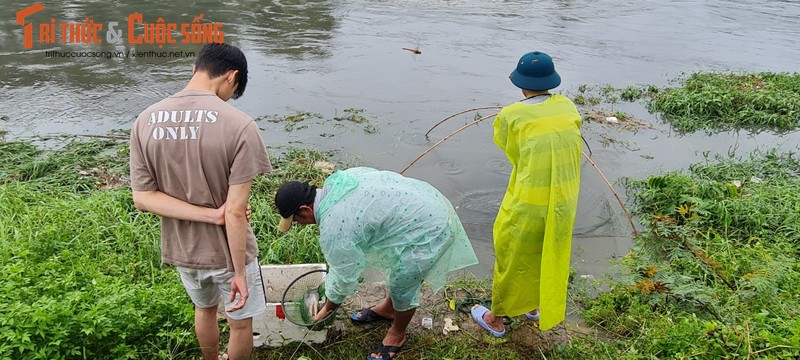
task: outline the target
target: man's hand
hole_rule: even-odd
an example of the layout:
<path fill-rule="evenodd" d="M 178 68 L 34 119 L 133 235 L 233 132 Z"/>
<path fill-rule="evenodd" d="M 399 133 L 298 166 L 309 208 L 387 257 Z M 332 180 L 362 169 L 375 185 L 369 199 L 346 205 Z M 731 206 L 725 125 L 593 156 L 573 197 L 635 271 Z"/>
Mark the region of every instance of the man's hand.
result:
<path fill-rule="evenodd" d="M 225 210 L 225 202 L 219 208 L 214 210 L 214 225 L 225 225 L 225 216 L 224 218 Z M 251 205 L 247 202 L 245 215 L 248 222 L 250 221 L 252 214 L 252 210 Z"/>
<path fill-rule="evenodd" d="M 338 305 L 331 302 L 332 301 L 326 300 L 325 304 L 324 305 L 314 317 L 314 322 L 320 321 L 321 320 L 325 318 L 331 311 L 335 310 Z"/>
<path fill-rule="evenodd" d="M 223 225 L 225 224 L 225 220 L 224 216 L 225 212 L 225 203 L 223 203 L 220 207 L 214 210 L 213 211 L 214 216 L 213 217 L 213 223 L 216 225 Z"/>
<path fill-rule="evenodd" d="M 171 196 L 158 190 L 146 191 L 139 191 L 133 190 L 132 195 L 134 204 L 138 210 L 150 212 L 161 216 L 180 220 L 206 223 L 218 225 L 225 225 L 225 212 L 226 208 L 225 203 L 217 209 L 208 207 L 195 205 Z"/>
<path fill-rule="evenodd" d="M 238 302 L 231 307 L 225 310 L 228 312 L 233 312 L 243 308 L 246 303 L 249 296 L 249 292 L 247 286 L 247 282 L 246 275 L 235 275 L 231 283 L 231 293 L 229 301 L 234 301 L 238 292 L 239 298 Z"/>

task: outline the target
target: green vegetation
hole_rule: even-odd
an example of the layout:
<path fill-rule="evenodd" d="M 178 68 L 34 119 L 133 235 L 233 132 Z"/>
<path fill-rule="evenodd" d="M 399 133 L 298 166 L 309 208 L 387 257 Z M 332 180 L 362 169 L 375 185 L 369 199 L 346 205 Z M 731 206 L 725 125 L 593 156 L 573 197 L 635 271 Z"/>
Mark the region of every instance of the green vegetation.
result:
<path fill-rule="evenodd" d="M 766 152 L 741 161 L 724 160 L 692 166 L 690 174 L 671 173 L 631 182 L 630 186 L 638 203 L 638 210 L 649 231 L 636 239 L 636 247 L 618 264 L 624 276 L 608 284 L 611 290 L 581 301 L 584 308 L 582 314 L 587 324 L 604 330 L 611 336 L 602 342 L 588 338 L 561 349 L 569 356 L 585 358 L 606 357 L 630 359 L 669 358 L 778 358 L 795 359 L 800 353 L 800 281 L 800 194 L 800 161 L 792 155 Z"/>
<path fill-rule="evenodd" d="M 638 214 L 647 227 L 629 254 L 617 262 L 616 276 L 599 284 L 603 290 L 572 288 L 571 295 L 589 329 L 570 324 L 564 329 L 541 333 L 521 318 L 510 321 L 508 338 L 497 340 L 480 331 L 465 314 L 455 314 L 447 307 L 451 299 L 455 304 L 490 297 L 487 281 L 462 277 L 420 309 L 440 321 L 444 316 L 453 317 L 462 329 L 449 335 L 419 329 L 409 337 L 400 358 L 483 359 L 576 358 L 606 358 L 629 359 L 674 358 L 712 359 L 725 358 L 797 358 L 800 342 L 800 160 L 789 153 L 764 152 L 745 159 L 714 159 L 691 167 L 689 172 L 674 172 L 628 182 L 631 195 L 636 201 Z M 68 141 L 59 147 L 45 149 L 24 141 L 0 142 L 0 266 L 0 358 L 51 359 L 97 358 L 120 359 L 195 359 L 199 353 L 192 327 L 193 310 L 174 270 L 160 265 L 159 217 L 135 210 L 127 184 L 127 143 L 112 140 Z M 287 235 L 276 232 L 278 217 L 271 205 L 275 189 L 286 180 L 307 179 L 320 186 L 325 176 L 321 163 L 333 155 L 293 148 L 272 161 L 276 171 L 253 181 L 251 223 L 258 238 L 262 263 L 301 263 L 322 261 L 315 227 L 294 227 Z M 343 332 L 331 331 L 327 342 L 316 346 L 292 345 L 277 349 L 257 349 L 256 359 L 340 359 L 361 358 L 383 338 L 387 324 Z"/>
<path fill-rule="evenodd" d="M 615 88 L 611 85 L 593 86 L 582 84 L 578 86 L 578 93 L 570 96 L 577 106 L 582 107 L 581 111 L 599 111 L 594 108 L 602 104 L 611 104 L 612 108 L 620 99 L 629 102 L 645 100 L 650 111 L 662 114 L 662 118 L 679 132 L 705 131 L 710 132 L 744 129 L 752 131 L 761 131 L 766 130 L 780 132 L 795 131 L 800 125 L 800 73 L 768 73 L 747 74 L 696 72 L 681 81 L 681 87 L 668 87 L 661 89 L 655 85 L 631 86 L 624 88 Z"/>
<path fill-rule="evenodd" d="M 694 73 L 685 80 L 682 87 L 665 89 L 654 96 L 650 103 L 651 110 L 662 113 L 665 120 L 669 122 L 679 131 L 686 132 L 701 130 L 711 131 L 737 129 L 761 130 L 765 129 L 781 132 L 797 129 L 800 124 L 800 74 L 770 73 L 746 74 L 712 73 Z"/>
<path fill-rule="evenodd" d="M 577 94 L 579 95 L 575 95 L 572 99 L 575 104 L 579 106 L 583 106 L 592 105 L 592 106 L 600 104 L 601 100 L 599 97 L 594 96 L 590 96 L 582 94 Z"/>
<path fill-rule="evenodd" d="M 101 140 L 85 142 L 69 142 L 58 151 L 51 154 L 43 154 L 43 150 L 27 142 L 0 142 L 0 153 L 4 154 L 0 161 L 0 184 L 13 183 L 24 181 L 27 185 L 43 189 L 56 189 L 60 191 L 66 189 L 73 192 L 79 192 L 109 186 L 119 181 L 119 175 L 126 171 L 127 162 L 122 162 L 118 159 L 123 156 L 127 158 L 127 145 L 119 146 L 116 152 L 117 144 L 111 140 Z"/>
<path fill-rule="evenodd" d="M 348 108 L 343 110 L 344 114 L 339 116 L 334 117 L 334 121 L 348 121 L 357 124 L 365 124 L 363 129 L 365 133 L 372 134 L 376 133 L 378 131 L 377 127 L 365 116 L 361 115 L 366 111 L 363 109 Z"/>
<path fill-rule="evenodd" d="M 272 158 L 272 164 L 275 170 L 267 176 L 260 176 L 253 183 L 250 201 L 253 208 L 253 216 L 250 222 L 254 232 L 259 240 L 259 258 L 262 264 L 322 263 L 324 261 L 318 241 L 318 227 L 293 226 L 287 234 L 282 234 L 277 230 L 280 217 L 273 205 L 275 192 L 285 181 L 294 180 L 310 181 L 311 183 L 321 187 L 326 175 L 316 163 L 326 160 L 326 154 L 314 151 L 295 149 L 290 149 L 280 158 Z"/>
<path fill-rule="evenodd" d="M 301 111 L 282 116 L 276 115 L 264 115 L 257 118 L 256 121 L 265 120 L 272 123 L 284 123 L 283 130 L 287 132 L 309 128 L 311 126 L 304 121 L 314 119 L 318 120 L 313 124 L 320 125 L 325 125 L 331 120 L 326 118 L 321 114 Z M 367 110 L 352 108 L 343 109 L 343 114 L 334 116 L 332 120 L 335 121 L 334 126 L 342 127 L 341 122 L 349 122 L 354 124 L 363 125 L 363 131 L 368 134 L 374 134 L 378 132 L 378 128 L 363 113 Z M 333 136 L 333 134 L 325 133 L 321 133 L 320 136 L 325 137 Z"/>
<path fill-rule="evenodd" d="M 502 359 L 515 360 L 537 358 L 541 357 L 539 349 L 519 339 L 511 339 L 495 340 L 481 335 L 477 336 L 465 333 L 447 336 L 427 331 L 409 337 L 403 347 L 398 359 L 465 359 L 469 360 L 484 359 Z M 316 360 L 339 359 L 362 359 L 379 344 L 386 332 L 388 325 L 384 324 L 380 326 L 372 326 L 355 333 L 337 333 L 329 338 L 326 343 L 318 346 L 292 345 L 267 351 L 257 350 L 256 358 L 264 360 L 297 359 L 301 356 Z"/>
<path fill-rule="evenodd" d="M 323 117 L 320 113 L 302 112 L 296 112 L 291 114 L 283 116 L 273 115 L 264 115 L 256 119 L 256 121 L 265 120 L 274 123 L 288 122 L 289 123 L 296 123 L 304 121 L 313 118 L 318 119 L 322 119 Z"/>
<path fill-rule="evenodd" d="M 631 102 L 641 99 L 647 96 L 652 96 L 660 90 L 652 85 L 642 87 L 640 86 L 629 86 L 623 89 L 619 89 L 607 84 L 600 86 L 591 86 L 587 84 L 581 84 L 578 88 L 578 94 L 572 97 L 573 102 L 577 105 L 582 106 L 595 106 L 601 103 L 617 103 L 620 99 Z"/>
<path fill-rule="evenodd" d="M 160 264 L 158 220 L 154 216 L 135 211 L 129 190 L 91 191 L 107 185 L 122 174 L 125 146 L 118 146 L 111 141 L 70 142 L 59 150 L 49 153 L 24 142 L 1 142 L 0 179 L 0 270 L 3 275 L 0 279 L 0 358 L 55 359 L 94 357 L 129 359 L 176 356 L 192 345 L 192 308 L 173 300 L 184 295 L 175 271 L 163 271 Z"/>
<path fill-rule="evenodd" d="M 593 88 L 586 84 L 580 84 L 578 90 L 578 94 L 571 96 L 572 101 L 579 106 L 594 106 L 600 104 L 602 100 L 601 98 L 593 93 Z"/>
<path fill-rule="evenodd" d="M 161 266 L 159 220 L 157 216 L 136 210 L 124 179 L 127 173 L 127 144 L 108 140 L 94 141 L 70 141 L 56 150 L 44 150 L 26 142 L 0 142 L 0 231 L 0 329 L 0 358 L 51 359 L 92 358 L 125 359 L 146 359 L 195 358 L 198 353 L 192 325 L 193 310 L 175 270 Z M 272 263 L 318 262 L 322 260 L 313 227 L 298 229 L 287 235 L 280 236 L 275 229 L 278 217 L 272 206 L 274 192 L 284 179 L 306 178 L 321 182 L 324 174 L 312 166 L 323 154 L 291 149 L 283 158 L 273 160 L 277 170 L 270 176 L 259 177 L 254 183 L 252 200 L 253 212 L 252 224 L 259 240 L 262 261 Z"/>
<path fill-rule="evenodd" d="M 596 86 L 590 86 L 585 84 L 581 84 L 578 89 L 578 93 L 570 96 L 574 104 L 579 107 L 581 113 L 584 114 L 584 119 L 588 121 L 597 121 L 604 122 L 605 118 L 609 116 L 614 116 L 621 120 L 633 117 L 623 112 L 617 110 L 613 110 L 613 105 L 619 102 L 620 98 L 627 101 L 635 101 L 642 97 L 646 94 L 644 89 L 631 86 L 625 89 L 619 89 L 615 88 L 610 85 Z M 612 110 L 608 111 L 597 108 L 602 104 L 612 104 Z M 598 117 L 602 115 L 602 118 Z"/>
<path fill-rule="evenodd" d="M 634 101 L 639 99 L 643 97 L 644 95 L 644 90 L 638 88 L 633 86 L 630 86 L 625 89 L 622 92 L 620 96 L 623 100 L 628 101 Z"/>
<path fill-rule="evenodd" d="M 284 131 L 289 132 L 295 130 L 299 130 L 307 128 L 308 124 L 298 125 L 298 123 L 311 119 L 323 119 L 322 115 L 317 113 L 303 112 L 296 112 L 285 116 L 271 115 L 265 115 L 258 118 L 255 120 L 265 120 L 274 123 L 278 123 L 285 122 Z"/>

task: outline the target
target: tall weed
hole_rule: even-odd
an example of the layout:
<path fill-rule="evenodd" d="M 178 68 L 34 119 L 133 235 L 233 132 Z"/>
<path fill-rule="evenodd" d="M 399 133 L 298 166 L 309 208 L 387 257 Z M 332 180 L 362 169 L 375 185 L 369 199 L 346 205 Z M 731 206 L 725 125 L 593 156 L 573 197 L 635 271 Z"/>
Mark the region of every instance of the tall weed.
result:
<path fill-rule="evenodd" d="M 612 281 L 611 290 L 593 298 L 584 299 L 582 313 L 587 323 L 603 328 L 615 336 L 603 350 L 618 358 L 639 359 L 652 357 L 713 359 L 724 358 L 797 358 L 800 354 L 800 276 L 798 261 L 800 255 L 800 195 L 800 167 L 795 155 L 769 151 L 755 153 L 748 159 L 719 159 L 692 166 L 689 173 L 674 172 L 630 182 L 629 188 L 637 204 L 637 211 L 650 230 L 636 239 L 632 252 L 616 263 L 624 276 Z M 587 350 L 580 343 L 563 351 Z"/>

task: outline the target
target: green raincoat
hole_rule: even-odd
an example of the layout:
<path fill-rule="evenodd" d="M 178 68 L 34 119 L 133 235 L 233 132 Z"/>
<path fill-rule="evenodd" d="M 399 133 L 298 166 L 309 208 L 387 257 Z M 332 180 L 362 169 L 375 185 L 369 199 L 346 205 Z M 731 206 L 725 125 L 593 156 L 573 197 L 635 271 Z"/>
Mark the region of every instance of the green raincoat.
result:
<path fill-rule="evenodd" d="M 539 104 L 520 102 L 504 107 L 494 121 L 494 141 L 506 154 L 513 168 L 493 229 L 495 256 L 492 311 L 496 316 L 518 316 L 538 307 L 540 311 L 540 329 L 548 330 L 565 319 L 567 288 L 573 226 L 578 204 L 582 142 L 580 132 L 581 118 L 574 105 L 568 98 L 555 94 Z"/>
<path fill-rule="evenodd" d="M 320 245 L 330 268 L 325 283 L 326 296 L 334 303 L 340 303 L 357 289 L 360 277 L 367 266 L 384 271 L 394 308 L 401 312 L 418 306 L 423 278 L 435 292 L 444 286 L 448 272 L 478 263 L 477 258 L 461 223 L 450 202 L 436 189 L 427 183 L 392 172 L 361 167 L 335 172 L 326 180 L 322 189 L 324 196 L 314 212 L 320 229 Z"/>

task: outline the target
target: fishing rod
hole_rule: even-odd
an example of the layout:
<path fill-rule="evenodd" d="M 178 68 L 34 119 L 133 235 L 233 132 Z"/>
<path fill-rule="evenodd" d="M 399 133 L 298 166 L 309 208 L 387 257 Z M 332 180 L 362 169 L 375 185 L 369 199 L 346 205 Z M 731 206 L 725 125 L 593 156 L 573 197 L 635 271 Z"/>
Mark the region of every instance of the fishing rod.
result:
<path fill-rule="evenodd" d="M 482 117 L 467 124 L 443 138 L 436 143 L 420 155 L 413 161 L 404 168 L 400 173 L 401 175 L 407 170 L 419 160 L 439 145 L 449 138 L 463 130 L 467 128 L 480 122 L 490 118 L 496 116 L 499 112 Z"/>
<path fill-rule="evenodd" d="M 465 113 L 479 110 L 490 109 L 502 109 L 503 107 L 504 106 L 500 106 L 494 105 L 496 106 L 484 106 L 470 109 L 459 112 L 451 115 L 445 118 L 437 123 L 426 132 L 425 135 L 426 139 L 428 139 L 428 134 L 441 124 L 454 117 Z"/>
<path fill-rule="evenodd" d="M 627 218 L 631 226 L 635 236 L 640 236 L 631 215 L 618 194 L 606 176 L 589 155 L 582 151 L 582 155 L 592 166 L 598 173 L 604 181 L 615 197 Z M 500 112 L 497 112 L 477 119 L 465 125 L 454 131 L 435 143 L 416 158 L 403 169 L 400 174 L 404 173 L 419 160 L 448 139 L 462 131 L 472 126 L 497 115 Z M 486 106 L 463 111 L 450 116 L 439 122 L 430 129 L 426 135 L 436 127 L 447 120 L 461 114 L 471 111 L 489 108 L 497 108 L 490 106 Z M 588 144 L 584 138 L 583 140 L 586 144 L 588 149 Z"/>

